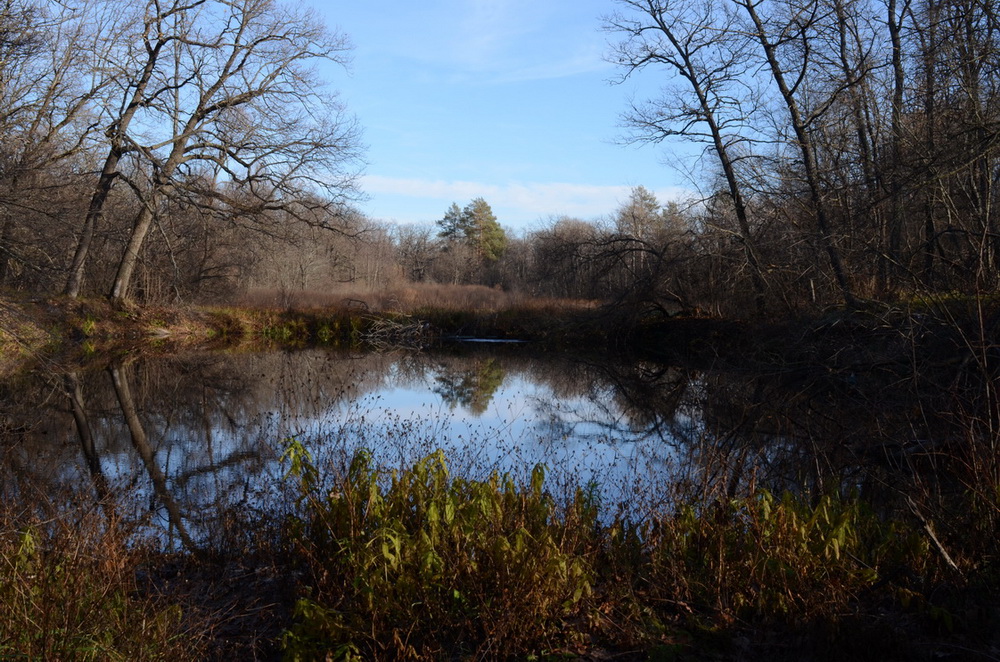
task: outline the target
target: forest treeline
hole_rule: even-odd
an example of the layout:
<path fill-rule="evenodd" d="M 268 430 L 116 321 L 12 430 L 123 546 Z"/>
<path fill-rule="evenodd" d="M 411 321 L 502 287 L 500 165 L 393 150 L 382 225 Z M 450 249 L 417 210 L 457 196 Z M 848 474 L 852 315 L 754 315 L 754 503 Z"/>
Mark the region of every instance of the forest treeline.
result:
<path fill-rule="evenodd" d="M 658 143 L 689 139 L 704 148 L 697 164 L 690 164 L 698 198 L 663 202 L 640 186 L 615 210 L 596 210 L 590 219 L 551 216 L 526 233 L 512 234 L 481 198 L 443 210 L 436 224 L 399 225 L 364 217 L 356 188 L 362 140 L 355 121 L 318 76 L 317 62 L 347 63 L 348 38 L 328 31 L 310 14 L 272 0 L 178 0 L 132 3 L 121 0 L 84 0 L 71 6 L 38 0 L 1 0 L 0 16 L 0 286 L 10 289 L 157 302 L 224 300 L 255 290 L 286 294 L 303 291 L 372 290 L 410 283 L 479 284 L 535 296 L 626 302 L 667 309 L 696 307 L 719 315 L 749 315 L 905 297 L 918 293 L 989 291 L 997 286 L 1000 238 L 994 198 L 998 177 L 1000 19 L 990 0 L 613 0 L 604 23 L 612 42 L 607 55 L 625 78 L 639 76 L 662 82 L 662 96 L 631 101 L 624 115 L 628 141 Z"/>
<path fill-rule="evenodd" d="M 716 238 L 714 254 L 730 254 L 729 268 L 747 273 L 738 282 L 753 292 L 760 308 L 785 296 L 856 303 L 859 298 L 894 298 L 912 291 L 985 290 L 995 287 L 1000 243 L 993 201 L 997 178 L 997 116 L 998 14 L 991 0 L 707 0 L 701 3 L 672 0 L 617 0 L 618 12 L 607 18 L 607 27 L 619 40 L 610 54 L 626 76 L 657 74 L 666 79 L 661 97 L 633 102 L 625 117 L 633 140 L 658 142 L 677 137 L 702 143 L 707 189 L 705 226 Z"/>

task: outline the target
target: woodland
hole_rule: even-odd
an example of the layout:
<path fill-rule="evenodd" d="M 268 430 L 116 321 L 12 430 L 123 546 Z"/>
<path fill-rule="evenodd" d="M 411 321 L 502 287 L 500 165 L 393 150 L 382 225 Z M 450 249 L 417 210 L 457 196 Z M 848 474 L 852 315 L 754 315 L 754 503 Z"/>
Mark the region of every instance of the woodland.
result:
<path fill-rule="evenodd" d="M 992 5 L 978 1 L 614 2 L 604 22 L 611 45 L 607 54 L 623 76 L 654 76 L 664 80 L 662 95 L 625 105 L 623 140 L 663 143 L 687 139 L 704 149 L 691 171 L 699 199 L 659 201 L 640 185 L 617 210 L 596 210 L 590 219 L 550 216 L 528 232 L 505 231 L 485 200 L 460 201 L 423 225 L 401 225 L 366 217 L 357 183 L 363 152 L 358 122 L 313 67 L 317 60 L 346 62 L 347 36 L 330 32 L 313 17 L 270 1 L 138 3 L 92 0 L 71 5 L 6 0 L 0 12 L 0 133 L 0 286 L 13 291 L 154 303 L 231 301 L 245 295 L 282 305 L 296 293 L 381 290 L 429 283 L 483 285 L 522 295 L 634 304 L 732 317 L 801 313 L 866 301 L 897 302 L 928 295 L 989 293 L 996 287 L 1000 242 L 993 194 L 997 185 L 998 29 Z"/>
<path fill-rule="evenodd" d="M 662 81 L 658 96 L 622 101 L 622 142 L 695 146 L 689 200 L 663 200 L 637 185 L 619 206 L 582 219 L 555 214 L 515 233 L 482 197 L 456 201 L 424 224 L 400 224 L 364 214 L 362 124 L 319 71 L 343 71 L 350 42 L 297 3 L 278 0 L 0 0 L 0 609 L 0 658 L 157 660 L 162 659 L 995 660 L 1000 658 L 997 543 L 1000 529 L 999 389 L 1000 159 L 1000 7 L 986 0 L 611 0 L 601 22 L 620 81 L 640 76 Z M 310 395 L 322 409 L 375 375 L 351 372 L 367 361 L 438 362 L 426 370 L 455 401 L 481 414 L 506 376 L 501 351 L 486 358 L 447 343 L 459 335 L 533 341 L 504 347 L 520 361 L 572 357 L 563 386 L 594 372 L 577 390 L 623 408 L 618 423 L 660 435 L 686 473 L 632 495 L 644 514 L 601 502 L 595 484 L 554 486 L 541 463 L 517 477 L 497 471 L 469 478 L 407 419 L 389 438 L 429 452 L 410 466 L 379 467 L 366 447 L 333 459 L 328 439 L 253 437 L 258 446 L 233 460 L 267 468 L 270 483 L 237 475 L 242 500 L 213 505 L 208 535 L 170 548 L 150 523 L 164 510 L 171 528 L 184 519 L 175 499 L 177 455 L 157 453 L 154 426 L 191 420 L 212 457 L 219 430 L 281 418 L 231 404 L 248 391 L 287 398 L 284 414 L 306 402 L 283 391 L 299 370 L 265 374 L 256 363 L 312 356 L 317 383 L 343 371 L 344 378 Z M 184 480 L 230 476 L 212 460 Z M 118 461 L 139 467 L 124 487 L 112 484 Z M 469 366 L 449 377 L 442 366 L 464 353 Z M 369 410 L 354 404 L 355 429 L 364 429 Z M 115 437 L 101 448 L 94 432 Z"/>

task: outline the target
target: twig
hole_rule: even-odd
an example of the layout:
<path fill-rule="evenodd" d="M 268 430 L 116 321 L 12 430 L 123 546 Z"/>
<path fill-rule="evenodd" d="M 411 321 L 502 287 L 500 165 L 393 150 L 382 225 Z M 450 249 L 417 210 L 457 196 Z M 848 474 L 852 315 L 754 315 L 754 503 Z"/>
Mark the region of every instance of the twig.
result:
<path fill-rule="evenodd" d="M 932 523 L 921 513 L 917 505 L 911 497 L 907 496 L 906 499 L 908 505 L 923 527 L 925 532 L 933 545 L 946 563 L 951 569 L 959 575 L 962 575 L 961 570 L 953 560 L 936 535 L 933 529 Z"/>

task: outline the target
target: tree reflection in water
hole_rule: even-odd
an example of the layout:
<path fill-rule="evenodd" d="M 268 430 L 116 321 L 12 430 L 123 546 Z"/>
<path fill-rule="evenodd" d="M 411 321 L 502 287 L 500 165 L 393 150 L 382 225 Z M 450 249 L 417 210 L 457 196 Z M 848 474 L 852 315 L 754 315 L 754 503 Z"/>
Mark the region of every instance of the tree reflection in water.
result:
<path fill-rule="evenodd" d="M 434 378 L 437 386 L 432 389 L 453 409 L 457 406 L 463 407 L 475 414 L 483 414 L 487 409 L 497 389 L 502 385 L 505 375 L 496 358 L 489 358 L 474 363 L 472 368 L 456 372 L 444 370 Z"/>
<path fill-rule="evenodd" d="M 195 547 L 219 529 L 228 509 L 280 508 L 282 468 L 278 461 L 282 439 L 297 435 L 326 462 L 344 462 L 357 447 L 369 447 L 386 466 L 403 466 L 441 446 L 450 454 L 454 468 L 481 476 L 493 469 L 523 473 L 538 461 L 549 465 L 552 489 L 595 481 L 607 506 L 619 505 L 639 513 L 679 498 L 734 497 L 759 486 L 817 494 L 834 489 L 857 489 L 873 503 L 889 503 L 910 484 L 940 478 L 928 441 L 952 439 L 959 431 L 948 427 L 947 415 L 912 417 L 922 404 L 919 391 L 884 388 L 891 376 L 874 374 L 843 379 L 818 372 L 747 373 L 664 365 L 650 361 L 600 360 L 536 354 L 524 346 L 468 348 L 459 354 L 379 354 L 313 350 L 256 354 L 196 354 L 145 358 L 69 370 L 62 375 L 34 374 L 0 387 L 3 494 L 9 499 L 25 494 L 89 493 L 105 503 L 109 494 L 132 494 L 134 503 L 153 506 L 134 510 L 162 532 L 161 540 Z"/>

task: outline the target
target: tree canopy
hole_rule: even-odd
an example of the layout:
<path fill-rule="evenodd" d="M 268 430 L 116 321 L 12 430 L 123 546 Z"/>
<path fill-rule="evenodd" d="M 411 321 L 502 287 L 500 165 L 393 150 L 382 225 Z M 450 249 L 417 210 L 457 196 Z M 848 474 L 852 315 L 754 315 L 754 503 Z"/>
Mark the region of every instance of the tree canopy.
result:
<path fill-rule="evenodd" d="M 507 249 L 507 237 L 490 206 L 481 196 L 473 200 L 460 210 L 457 203 L 452 203 L 442 219 L 438 220 L 439 236 L 450 241 L 458 241 L 470 247 L 479 258 L 492 262 L 497 261 Z"/>

